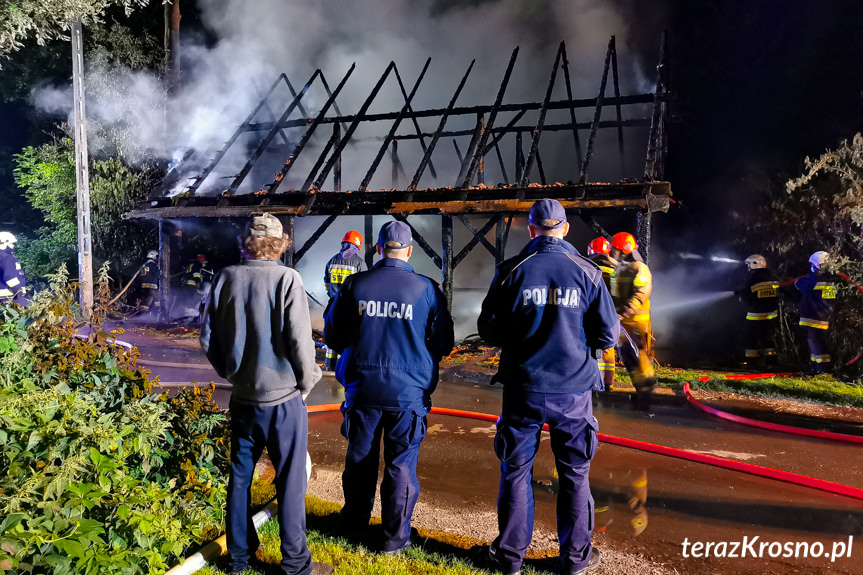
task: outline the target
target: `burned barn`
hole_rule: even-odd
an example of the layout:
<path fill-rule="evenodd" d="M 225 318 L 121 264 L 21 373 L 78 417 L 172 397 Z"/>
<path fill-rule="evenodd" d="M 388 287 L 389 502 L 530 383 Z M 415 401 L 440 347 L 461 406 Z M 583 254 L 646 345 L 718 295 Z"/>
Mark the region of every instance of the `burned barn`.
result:
<path fill-rule="evenodd" d="M 159 220 L 163 284 L 168 285 L 172 227 L 183 218 L 215 218 L 245 220 L 250 214 L 268 212 L 282 219 L 287 232 L 294 236 L 295 218 L 321 216 L 315 230 L 306 237 L 296 237 L 284 260 L 294 267 L 340 216 L 365 216 L 366 259 L 371 261 L 376 230 L 372 230 L 372 216 L 390 216 L 411 226 L 416 243 L 441 271 L 442 287 L 451 304 L 454 272 L 472 250 L 481 245 L 498 262 L 503 259 L 513 219 L 525 215 L 536 198 L 555 198 L 598 234 L 607 235 L 594 216 L 622 210 L 637 212 L 637 234 L 643 258 L 649 258 L 652 213 L 668 211 L 671 185 L 663 180 L 670 101 L 664 37 L 661 43 L 653 90 L 622 95 L 615 39 L 611 37 L 593 97 L 576 98 L 565 43 L 560 44 L 544 86 L 536 85 L 539 100 L 520 102 L 508 101 L 520 49 L 514 48 L 498 86 L 488 86 L 493 102 L 464 104 L 459 100 L 478 64 L 470 62 L 460 79 L 453 76 L 448 99 L 436 107 L 417 106 L 431 59 L 427 60 L 411 86 L 393 61 L 388 64 L 354 113 L 344 113 L 338 104 L 349 92 L 356 97 L 354 64 L 333 84 L 319 68 L 299 88 L 282 73 L 219 150 L 183 150 L 150 200 L 130 212 L 127 217 Z M 590 180 L 600 152 L 619 174 L 613 184 Z M 416 224 L 418 216 L 434 216 L 441 234 L 439 247 Z M 371 111 L 385 85 L 399 96 L 397 109 Z M 455 245 L 455 219 L 470 233 L 462 246 Z M 626 158 L 642 157 L 638 164 Z M 446 89 L 437 85 L 435 95 Z"/>

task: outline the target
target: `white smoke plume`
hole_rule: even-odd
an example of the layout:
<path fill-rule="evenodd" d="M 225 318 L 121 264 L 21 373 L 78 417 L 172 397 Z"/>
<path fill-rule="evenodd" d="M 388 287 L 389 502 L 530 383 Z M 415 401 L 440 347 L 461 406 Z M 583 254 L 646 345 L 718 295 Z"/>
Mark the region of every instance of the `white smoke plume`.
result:
<path fill-rule="evenodd" d="M 428 56 L 433 60 L 411 106 L 415 109 L 445 108 L 472 58 L 477 61 L 457 104 L 462 105 L 493 104 L 514 46 L 521 49 L 503 102 L 539 102 L 543 99 L 559 41 L 566 41 L 574 98 L 593 98 L 598 92 L 608 37 L 616 35 L 622 94 L 652 91 L 653 62 L 640 62 L 627 40 L 629 23 L 614 3 L 603 0 L 443 0 L 416 3 L 409 0 L 366 0 L 358 3 L 339 0 L 198 0 L 202 22 L 218 40 L 206 47 L 181 30 L 182 87 L 168 98 L 162 82 L 153 74 L 120 70 L 97 60 L 88 62 L 87 113 L 93 125 L 112 127 L 116 142 L 91 138 L 91 154 L 118 145 L 131 161 L 154 156 L 173 166 L 191 149 L 197 154 L 177 167 L 177 193 L 189 177 L 194 177 L 258 103 L 262 94 L 283 71 L 298 91 L 318 67 L 333 90 L 354 61 L 357 67 L 337 101 L 342 114 L 356 113 L 391 59 L 395 62 L 409 92 Z M 625 169 L 621 173 L 614 130 L 600 130 L 590 181 L 611 181 L 640 176 L 647 136 L 646 128 L 629 140 Z M 363 178 L 391 122 L 363 123 L 344 153 L 342 189 L 355 189 Z M 544 132 L 541 147 L 544 168 L 550 182 L 578 179 L 572 133 Z M 252 192 L 269 183 L 305 129 L 285 130 L 286 144 L 279 136 L 237 192 Z M 263 131 L 242 136 L 199 192 L 213 195 L 225 189 L 262 137 Z M 362 225 L 342 218 L 298 266 L 318 297 L 324 289 L 313 278 L 323 275 L 323 262 L 338 249 L 338 241 L 345 230 Z M 417 140 L 404 140 L 398 148 L 406 174 L 393 183 L 388 155 L 374 176 L 370 190 L 407 185 L 423 153 Z M 492 257 L 479 245 L 456 271 L 456 287 L 486 287 L 493 274 Z M 441 140 L 432 159 L 439 177 L 435 181 L 427 168 L 419 187 L 453 186 L 460 169 L 451 138 Z M 299 188 L 332 132 L 331 125 L 321 126 L 279 191 Z M 47 112 L 71 115 L 71 86 L 53 87 L 34 90 L 33 103 Z M 398 111 L 405 102 L 392 73 L 368 112 L 373 113 Z M 267 123 L 280 115 L 292 98 L 283 85 L 253 121 Z M 454 309 L 466 317 L 460 336 L 473 332 L 471 313 L 478 312 L 479 296 L 459 296 Z M 327 99 L 318 81 L 301 102 L 312 118 Z M 515 136 L 509 133 L 500 144 L 508 178 L 514 181 Z M 504 180 L 494 152 L 485 157 L 486 184 L 493 185 Z M 446 130 L 474 129 L 475 116 L 451 117 Z M 516 253 L 527 239 L 517 224 L 510 235 L 509 255 Z M 417 247 L 417 268 L 437 278 L 439 273 Z M 311 233 L 318 222 L 297 220 L 298 244 Z M 545 124 L 569 122 L 569 111 L 551 111 Z M 439 223 L 431 217 L 429 241 L 439 249 Z M 563 74 L 558 72 L 553 99 L 566 98 Z M 455 222 L 457 251 L 468 239 L 462 225 Z M 433 132 L 439 118 L 419 119 L 422 131 Z M 579 122 L 592 121 L 593 109 L 576 110 Z M 626 117 L 647 117 L 647 107 L 625 111 Z M 397 133 L 413 133 L 413 123 L 404 121 Z M 533 125 L 538 114 L 531 111 L 520 122 Z M 496 125 L 506 124 L 514 114 L 500 114 Z M 602 119 L 613 119 L 614 108 L 605 108 Z M 525 133 L 524 154 L 529 151 L 530 137 Z M 463 154 L 469 137 L 458 139 Z M 588 136 L 583 129 L 579 135 L 583 147 Z M 613 95 L 611 77 L 605 95 Z M 384 220 L 376 217 L 374 233 Z M 323 188 L 331 189 L 332 173 Z M 535 165 L 531 179 L 540 179 Z"/>

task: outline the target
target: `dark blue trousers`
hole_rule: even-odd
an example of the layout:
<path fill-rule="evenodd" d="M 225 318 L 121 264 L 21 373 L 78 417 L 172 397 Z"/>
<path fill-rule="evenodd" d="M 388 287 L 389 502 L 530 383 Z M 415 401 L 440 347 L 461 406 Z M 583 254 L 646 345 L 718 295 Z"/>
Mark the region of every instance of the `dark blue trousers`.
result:
<path fill-rule="evenodd" d="M 420 445 L 425 436 L 427 425 L 425 414 L 420 414 L 413 411 L 393 411 L 353 406 L 344 410 L 344 417 L 341 432 L 348 442 L 343 480 L 345 503 L 342 514 L 349 527 L 363 529 L 368 527 L 375 496 L 379 465 L 381 437 L 383 438 L 385 470 L 381 486 L 382 522 L 384 539 L 383 551 L 392 551 L 404 547 L 410 540 L 411 517 L 420 492 L 420 488 L 416 470 Z"/>
<path fill-rule="evenodd" d="M 281 569 L 287 575 L 308 575 L 312 569 L 312 558 L 306 542 L 305 494 L 307 489 L 306 460 L 308 433 L 308 415 L 299 393 L 295 398 L 274 406 L 256 407 L 231 401 L 231 469 L 227 500 L 227 548 L 231 558 L 232 571 L 243 570 L 259 546 L 259 540 L 252 521 L 250 488 L 256 463 L 266 446 L 276 474 L 275 482 L 282 554 Z"/>
<path fill-rule="evenodd" d="M 534 521 L 534 497 L 532 485 L 532 468 L 540 444 L 541 430 L 544 423 L 549 424 L 551 445 L 555 459 L 560 488 L 557 500 L 557 523 L 563 572 L 579 570 L 588 564 L 592 549 L 590 541 L 594 523 L 594 506 L 588 479 L 590 461 L 596 452 L 598 424 L 592 413 L 591 394 L 549 394 L 524 392 L 520 390 L 504 389 L 501 417 L 497 424 L 495 451 L 501 462 L 501 477 L 498 504 L 499 535 L 492 544 L 492 553 L 501 566 L 514 571 L 520 570 L 524 555 L 531 541 Z"/>

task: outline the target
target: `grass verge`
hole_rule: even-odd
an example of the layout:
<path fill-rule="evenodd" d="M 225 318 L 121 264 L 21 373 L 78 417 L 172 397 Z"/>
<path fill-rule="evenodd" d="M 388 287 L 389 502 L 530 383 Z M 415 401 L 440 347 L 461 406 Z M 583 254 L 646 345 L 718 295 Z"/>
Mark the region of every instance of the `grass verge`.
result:
<path fill-rule="evenodd" d="M 682 392 L 683 384 L 688 381 L 694 389 L 723 392 L 730 392 L 744 395 L 812 402 L 838 406 L 847 406 L 863 408 L 863 387 L 858 382 L 853 383 L 841 382 L 831 375 L 785 377 L 773 377 L 761 379 L 725 379 L 733 373 L 727 372 L 657 368 L 657 382 L 659 386 L 671 388 Z M 631 383 L 626 370 L 618 369 L 615 374 L 616 382 Z M 705 381 L 699 381 L 706 377 L 710 378 Z"/>
<path fill-rule="evenodd" d="M 312 497 L 306 496 L 308 545 L 314 560 L 330 563 L 336 568 L 336 574 L 367 575 L 444 575 L 490 574 L 495 572 L 478 568 L 469 558 L 468 549 L 480 542 L 441 532 L 422 532 L 414 536 L 414 546 L 395 556 L 388 556 L 372 551 L 369 546 L 339 534 L 337 513 L 342 506 Z M 264 562 L 276 566 L 280 560 L 278 522 L 274 519 L 264 524 L 259 531 Z M 554 573 L 552 558 L 532 559 L 521 572 L 526 574 L 543 575 Z M 203 575 L 221 575 L 225 573 L 223 561 L 197 572 Z M 243 575 L 260 575 L 261 571 L 247 569 Z M 375 519 L 370 532 L 375 532 Z"/>

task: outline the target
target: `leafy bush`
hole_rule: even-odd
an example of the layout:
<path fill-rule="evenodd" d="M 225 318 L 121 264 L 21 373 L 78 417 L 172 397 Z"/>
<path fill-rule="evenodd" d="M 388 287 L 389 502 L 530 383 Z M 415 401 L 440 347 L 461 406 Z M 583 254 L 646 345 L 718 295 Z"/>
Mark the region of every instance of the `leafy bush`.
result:
<path fill-rule="evenodd" d="M 150 373 L 137 365 L 138 353 L 110 343 L 115 334 L 102 332 L 97 314 L 86 338 L 81 336 L 74 318 L 75 297 L 63 269 L 51 279 L 51 288 L 36 295 L 29 310 L 14 306 L 0 306 L 0 572 L 10 569 L 17 573 L 147 573 L 163 571 L 192 545 L 212 538 L 222 531 L 228 466 L 228 420 L 212 401 L 212 388 L 185 390 L 174 398 L 152 394 Z"/>
<path fill-rule="evenodd" d="M 77 232 L 76 181 L 73 142 L 66 136 L 37 147 L 27 147 L 15 156 L 14 182 L 24 191 L 27 201 L 35 208 L 41 211 L 47 225 L 39 230 L 37 238 L 22 238 L 16 253 L 29 277 L 45 277 L 64 264 L 74 270 L 77 265 Z M 128 275 L 140 264 L 141 257 L 156 241 L 155 229 L 150 225 L 143 229 L 141 224 L 123 219 L 124 213 L 147 197 L 147 190 L 156 176 L 155 168 L 147 164 L 133 166 L 123 161 L 122 151 L 116 151 L 117 157 L 92 159 L 90 169 L 91 219 L 94 253 L 96 261 L 110 260 L 115 263 L 122 275 Z"/>

